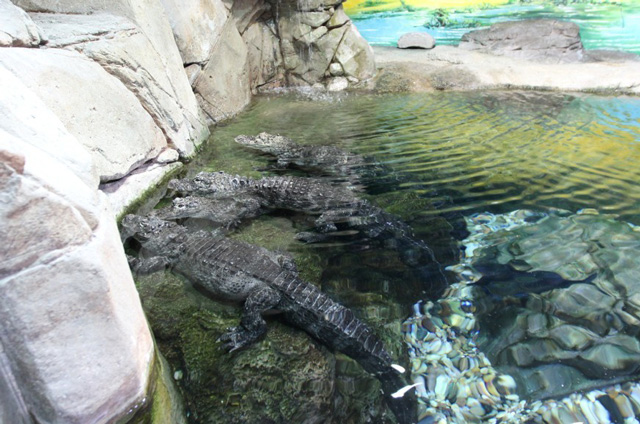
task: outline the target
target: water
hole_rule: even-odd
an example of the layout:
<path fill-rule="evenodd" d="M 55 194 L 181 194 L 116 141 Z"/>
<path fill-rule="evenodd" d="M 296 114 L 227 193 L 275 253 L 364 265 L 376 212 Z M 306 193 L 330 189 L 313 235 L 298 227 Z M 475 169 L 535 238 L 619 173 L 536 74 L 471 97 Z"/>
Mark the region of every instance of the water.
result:
<path fill-rule="evenodd" d="M 432 16 L 429 10 L 372 13 L 368 14 L 357 14 L 352 17 L 361 33 L 368 42 L 374 45 L 395 46 L 400 36 L 407 32 L 426 31 L 435 38 L 437 44 L 457 44 L 463 34 L 472 30 L 486 27 L 497 22 L 542 18 L 550 18 L 570 21 L 579 25 L 583 44 L 586 49 L 614 49 L 640 53 L 640 5 L 585 4 L 562 6 L 540 5 L 514 5 L 469 11 L 450 12 L 449 18 L 452 24 L 446 27 L 434 28 L 426 28 L 425 24 L 429 22 Z"/>
<path fill-rule="evenodd" d="M 468 349 L 465 358 L 484 356 L 497 384 L 510 385 L 509 374 L 519 386 L 509 393 L 520 398 L 495 406 L 495 411 L 517 410 L 518 415 L 532 412 L 518 401 L 565 396 L 572 392 L 635 379 L 636 370 L 625 358 L 619 370 L 584 376 L 585 364 L 555 359 L 564 353 L 544 330 L 597 334 L 584 349 L 595 362 L 619 355 L 640 361 L 640 352 L 631 352 L 640 330 L 640 322 L 628 324 L 610 311 L 619 309 L 634 314 L 635 285 L 620 289 L 640 265 L 636 253 L 640 253 L 633 225 L 640 225 L 640 102 L 639 98 L 527 92 L 488 92 L 368 95 L 309 93 L 257 97 L 243 115 L 214 130 L 208 144 L 188 167 L 188 176 L 207 169 L 257 177 L 265 174 L 310 176 L 304 169 L 276 169 L 274 158 L 239 146 L 232 139 L 239 134 L 280 133 L 301 144 L 333 145 L 373 159 L 379 172 L 375 178 L 364 178 L 361 195 L 413 227 L 417 237 L 431 246 L 437 263 L 425 267 L 409 264 L 392 250 L 374 243 L 358 244 L 351 241 L 305 245 L 295 240 L 295 233 L 309 229 L 309 219 L 287 212 L 264 216 L 240 228 L 233 236 L 275 250 L 292 251 L 304 278 L 353 309 L 381 335 L 394 354 L 403 356 L 400 325 L 409 314 L 414 317 L 403 325 L 404 335 L 415 344 L 408 364 L 413 367 L 413 378 L 425 378 L 418 394 L 429 401 L 428 372 L 419 367 L 428 360 L 422 355 L 425 317 L 437 324 L 458 328 L 473 323 L 456 349 Z M 228 372 L 243 389 L 243 399 L 263 399 L 248 393 L 251 378 L 237 372 L 240 363 L 216 352 L 216 359 L 203 359 L 207 369 L 192 362 L 214 342 L 219 320 L 230 326 L 238 319 L 225 308 L 220 318 L 207 315 L 216 306 L 198 307 L 198 325 L 183 331 L 177 343 L 192 343 L 192 347 L 178 347 L 170 342 L 173 333 L 162 323 L 159 341 L 175 367 L 186 367 L 185 392 L 196 422 L 214 422 L 205 418 L 230 405 L 228 393 L 216 393 L 209 381 Z M 600 302 L 608 308 L 591 320 L 543 312 L 538 303 L 566 301 L 574 293 L 547 295 L 532 285 L 526 266 L 533 264 L 548 274 L 532 274 L 546 285 L 550 274 L 560 290 L 589 287 L 599 293 L 606 291 L 614 303 Z M 333 420 L 345 420 L 349 413 L 359 416 L 378 389 L 362 376 L 355 376 L 352 366 L 340 365 L 336 374 L 341 387 L 352 387 L 342 394 L 355 404 L 356 411 L 331 410 Z M 475 249 L 474 265 L 501 277 L 485 286 L 489 295 L 477 292 L 467 267 Z M 527 336 L 508 339 L 509 334 L 527 334 L 539 341 L 553 359 L 527 364 Z M 277 337 L 260 348 L 259 354 L 268 358 L 268 349 L 282 350 L 283 328 L 269 322 Z M 271 372 L 257 377 L 269 391 L 280 385 Z M 152 325 L 168 316 L 166 309 L 147 310 Z M 441 272 L 450 282 L 463 281 L 443 293 Z M 470 300 L 476 315 L 468 315 L 461 302 Z M 185 307 L 184 317 L 193 316 L 194 306 Z M 250 369 L 258 373 L 271 367 L 264 364 Z M 450 335 L 427 346 L 442 346 Z M 322 176 L 333 182 L 340 179 L 328 173 Z M 461 244 L 468 246 L 466 258 L 460 253 Z M 215 370 L 219 361 L 225 364 L 224 371 Z M 511 286 L 522 283 L 526 289 L 514 290 Z M 504 268 L 513 263 L 518 269 Z M 597 352 L 588 351 L 595 344 Z"/>

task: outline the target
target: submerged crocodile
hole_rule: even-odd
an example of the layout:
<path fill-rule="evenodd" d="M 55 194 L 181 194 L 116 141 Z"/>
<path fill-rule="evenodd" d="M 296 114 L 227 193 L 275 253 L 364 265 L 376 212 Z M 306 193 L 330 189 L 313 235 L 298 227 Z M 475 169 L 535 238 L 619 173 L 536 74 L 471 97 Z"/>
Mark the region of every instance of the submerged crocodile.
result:
<path fill-rule="evenodd" d="M 253 179 L 220 172 L 207 173 L 202 171 L 192 179 L 171 180 L 168 187 L 180 194 L 196 197 L 208 197 L 219 200 L 224 199 L 254 198 L 261 207 L 249 210 L 241 205 L 238 209 L 239 214 L 256 216 L 274 209 L 284 209 L 319 216 L 315 221 L 315 231 L 299 233 L 297 238 L 308 243 L 332 240 L 332 238 L 355 233 L 359 240 L 373 240 L 380 242 L 397 250 L 405 262 L 414 265 L 424 258 L 428 263 L 434 260 L 433 253 L 423 241 L 415 239 L 411 227 L 396 216 L 387 212 L 365 200 L 360 198 L 352 191 L 341 186 L 331 185 L 315 179 L 282 176 Z M 205 217 L 207 208 L 210 202 L 201 201 L 202 209 L 193 203 L 189 209 L 194 216 Z M 185 209 L 180 216 L 189 216 Z"/>
<path fill-rule="evenodd" d="M 158 218 L 127 215 L 122 221 L 123 237 L 132 237 L 139 241 L 146 259 L 134 258 L 129 262 L 135 272 L 150 272 L 167 267 L 184 276 L 193 283 L 220 300 L 244 302 L 243 313 L 239 327 L 229 328 L 220 338 L 227 350 L 232 351 L 248 346 L 260 338 L 268 329 L 262 314 L 268 311 L 277 311 L 282 313 L 288 322 L 302 329 L 328 346 L 353 358 L 366 370 L 381 381 L 386 402 L 401 424 L 415 423 L 415 408 L 411 397 L 393 397 L 395 393 L 406 391 L 407 387 L 403 377 L 394 367 L 390 356 L 377 336 L 348 309 L 332 300 L 312 285 L 300 279 L 296 269 L 290 260 L 260 247 L 227 238 L 219 233 L 203 231 L 189 232 L 185 227 Z"/>
<path fill-rule="evenodd" d="M 278 166 L 287 167 L 293 164 L 303 168 L 316 167 L 343 175 L 349 175 L 354 174 L 354 169 L 370 164 L 364 157 L 341 149 L 335 146 L 299 145 L 289 138 L 279 135 L 273 135 L 263 132 L 255 136 L 240 135 L 235 138 L 236 142 L 244 146 L 276 156 Z"/>

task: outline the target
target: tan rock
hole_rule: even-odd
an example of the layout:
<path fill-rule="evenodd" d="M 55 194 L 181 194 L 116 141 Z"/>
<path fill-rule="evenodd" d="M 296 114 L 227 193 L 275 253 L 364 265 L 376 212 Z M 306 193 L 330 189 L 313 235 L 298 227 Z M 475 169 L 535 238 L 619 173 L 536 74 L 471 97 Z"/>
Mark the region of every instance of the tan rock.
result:
<path fill-rule="evenodd" d="M 372 48 L 360 34 L 353 23 L 345 25 L 346 31 L 335 53 L 335 58 L 342 66 L 346 75 L 355 77 L 361 80 L 371 78 L 375 72 L 375 67 L 374 54 Z"/>
<path fill-rule="evenodd" d="M 225 26 L 221 37 L 214 49 L 207 64 L 199 75 L 194 84 L 194 90 L 201 105 L 210 120 L 215 123 L 233 116 L 245 107 L 250 102 L 251 90 L 249 76 L 248 51 L 233 21 L 229 20 Z"/>
<path fill-rule="evenodd" d="M 14 46 L 15 47 L 28 47 L 37 46 L 42 42 L 38 29 L 25 12 L 21 9 L 12 4 L 10 0 L 0 0 L 0 47 Z"/>
<path fill-rule="evenodd" d="M 265 1 L 247 0 L 234 0 L 233 5 L 231 10 L 231 14 L 236 23 L 237 28 L 241 35 L 243 34 L 251 24 L 255 23 L 263 13 L 271 9 L 271 5 Z"/>
<path fill-rule="evenodd" d="M 101 181 L 106 181 L 122 177 L 142 163 L 155 157 L 166 144 L 164 136 L 151 117 L 142 107 L 136 97 L 119 81 L 105 71 L 102 67 L 79 53 L 58 49 L 35 49 L 14 48 L 0 50 L 0 65 L 12 72 L 23 84 L 35 93 L 62 122 L 67 130 L 90 152 Z"/>
<path fill-rule="evenodd" d="M 172 0 L 160 0 L 166 12 L 179 50 L 184 64 L 204 64 L 208 59 L 213 48 L 221 37 L 222 30 L 229 16 L 228 10 L 221 0 L 202 0 L 183 2 Z"/>
<path fill-rule="evenodd" d="M 24 170 L 14 168 L 15 161 L 0 163 L 0 212 L 2 245 L 0 256 L 9 259 L 0 265 L 0 315 L 3 321 L 0 342 L 4 365 L 2 377 L 10 376 L 15 398 L 19 396 L 32 421 L 52 423 L 79 423 L 117 421 L 144 402 L 153 350 L 153 344 L 129 270 L 116 226 L 104 197 L 89 187 L 63 164 L 45 152 L 5 132 L 0 132 L 0 150 L 12 156 L 24 157 Z"/>
<path fill-rule="evenodd" d="M 336 7 L 334 12 L 331 16 L 330 20 L 327 23 L 327 27 L 331 29 L 342 26 L 348 22 L 350 22 L 350 20 L 343 8 L 342 3 Z"/>
<path fill-rule="evenodd" d="M 280 50 L 280 43 L 268 25 L 260 22 L 256 22 L 247 29 L 242 36 L 242 38 L 248 50 L 248 62 L 251 85 L 252 90 L 281 77 L 283 62 Z"/>

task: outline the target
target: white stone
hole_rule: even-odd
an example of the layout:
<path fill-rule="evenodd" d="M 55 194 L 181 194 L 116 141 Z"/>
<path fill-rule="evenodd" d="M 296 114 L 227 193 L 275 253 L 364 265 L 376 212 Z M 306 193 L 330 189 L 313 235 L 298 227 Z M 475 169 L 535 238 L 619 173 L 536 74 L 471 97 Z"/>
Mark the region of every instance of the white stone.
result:
<path fill-rule="evenodd" d="M 193 125 L 192 137 L 196 145 L 205 140 L 208 135 L 208 129 L 202 115 L 195 97 L 185 73 L 181 58 L 165 11 L 161 3 L 155 0 L 88 0 L 84 1 L 72 0 L 14 0 L 14 3 L 29 12 L 48 12 L 68 14 L 83 14 L 87 15 L 103 13 L 107 13 L 127 18 L 132 21 L 149 40 L 154 50 L 158 52 L 162 67 L 185 114 L 185 119 Z"/>
<path fill-rule="evenodd" d="M 57 49 L 36 49 L 12 48 L 0 50 L 0 64 L 13 73 L 21 82 L 35 93 L 58 117 L 66 128 L 90 153 L 101 180 L 105 181 L 120 178 L 142 163 L 155 157 L 166 145 L 164 136 L 151 117 L 142 107 L 136 97 L 119 81 L 98 65 L 79 53 Z"/>
<path fill-rule="evenodd" d="M 0 228 L 0 257 L 5 258 L 0 265 L 0 314 L 3 322 L 0 339 L 5 365 L 3 375 L 9 374 L 33 421 L 57 424 L 117 421 L 127 415 L 127 411 L 144 402 L 154 347 L 111 212 L 104 196 L 91 189 L 61 162 L 45 152 L 5 132 L 0 131 L 0 220 L 3 224 Z M 51 182 L 59 185 L 52 191 Z M 52 137 L 50 142 L 54 144 L 58 141 Z"/>
<path fill-rule="evenodd" d="M 201 106 L 211 121 L 215 123 L 230 118 L 239 112 L 250 102 L 251 92 L 248 65 L 248 51 L 234 23 L 230 19 L 226 24 L 221 38 L 215 47 L 207 64 L 199 75 L 194 84 L 194 90 Z"/>
<path fill-rule="evenodd" d="M 190 84 L 192 85 L 194 84 L 202 69 L 202 65 L 195 63 L 185 67 L 185 71 L 187 75 Z"/>
<path fill-rule="evenodd" d="M 342 91 L 348 88 L 349 84 L 347 78 L 343 77 L 335 77 L 330 80 L 327 85 L 327 90 L 333 92 Z"/>
<path fill-rule="evenodd" d="M 348 22 L 350 22 L 350 20 L 343 8 L 342 4 L 338 5 L 327 24 L 327 27 L 331 29 L 342 26 Z"/>
<path fill-rule="evenodd" d="M 157 164 L 158 163 L 169 163 L 177 161 L 179 158 L 179 154 L 177 150 L 168 148 L 161 152 L 156 159 Z"/>
<path fill-rule="evenodd" d="M 60 120 L 40 99 L 15 76 L 6 69 L 0 66 L 0 128 L 12 136 L 43 151 L 59 160 L 82 180 L 88 187 L 97 188 L 99 183 L 99 176 L 88 151 L 76 138 L 69 133 Z M 57 186 L 59 179 L 55 179 L 50 182 L 50 186 Z"/>
<path fill-rule="evenodd" d="M 369 79 L 374 75 L 376 67 L 375 66 L 374 54 L 372 48 L 360 34 L 353 23 L 348 23 L 344 27 L 346 31 L 342 40 L 335 53 L 335 60 L 339 62 L 342 66 L 346 75 L 355 77 L 361 80 Z"/>
<path fill-rule="evenodd" d="M 160 0 L 166 12 L 179 50 L 184 64 L 204 64 L 208 59 L 213 48 L 221 37 L 223 28 L 229 16 L 227 9 L 221 0 L 193 0 L 189 1 L 167 0 Z"/>
<path fill-rule="evenodd" d="M 329 71 L 332 76 L 340 76 L 344 75 L 344 69 L 343 69 L 341 64 L 336 62 L 332 62 L 329 67 Z"/>
<path fill-rule="evenodd" d="M 112 210 L 115 217 L 119 218 L 131 204 L 143 196 L 147 195 L 149 190 L 154 190 L 156 185 L 162 182 L 165 177 L 170 174 L 181 168 L 183 164 L 178 162 L 167 164 L 153 164 L 139 168 L 134 171 L 126 177 L 117 181 L 105 184 L 100 187 L 101 191 L 106 195 Z"/>
<path fill-rule="evenodd" d="M 397 42 L 397 47 L 403 49 L 411 48 L 428 49 L 432 49 L 435 45 L 435 39 L 429 34 L 425 32 L 413 32 L 402 35 Z"/>
<path fill-rule="evenodd" d="M 91 15 L 32 14 L 33 19 L 45 32 L 52 46 L 77 50 L 98 63 L 112 75 L 118 78 L 138 99 L 142 105 L 165 135 L 169 143 L 187 157 L 193 154 L 201 132 L 206 130 L 203 124 L 179 103 L 179 97 L 166 71 L 162 57 L 153 47 L 147 37 L 128 19 L 110 14 L 99 13 Z"/>
<path fill-rule="evenodd" d="M 12 46 L 19 47 L 25 47 L 38 46 L 41 42 L 41 38 L 38 29 L 25 12 L 21 9 L 12 4 L 10 0 L 0 0 L 0 47 Z"/>

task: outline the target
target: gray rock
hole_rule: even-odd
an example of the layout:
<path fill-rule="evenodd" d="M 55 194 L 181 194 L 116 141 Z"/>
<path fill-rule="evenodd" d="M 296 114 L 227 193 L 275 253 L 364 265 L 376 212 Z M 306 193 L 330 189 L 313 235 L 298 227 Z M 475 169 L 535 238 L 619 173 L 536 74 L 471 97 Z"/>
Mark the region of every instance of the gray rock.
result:
<path fill-rule="evenodd" d="M 155 157 L 166 144 L 164 135 L 138 100 L 119 80 L 110 75 L 99 65 L 76 52 L 57 49 L 34 49 L 13 48 L 0 50 L 0 64 L 9 70 L 27 87 L 35 93 L 60 120 L 68 131 L 90 152 L 101 182 L 120 178 L 142 163 Z"/>
<path fill-rule="evenodd" d="M 336 7 L 334 12 L 331 16 L 330 20 L 327 23 L 327 27 L 331 29 L 336 28 L 342 26 L 348 22 L 350 22 L 350 20 L 343 8 L 342 3 Z"/>
<path fill-rule="evenodd" d="M 576 62 L 581 60 L 583 56 L 583 48 L 579 33 L 579 26 L 573 23 L 548 19 L 537 19 L 520 21 L 496 23 L 489 28 L 469 32 L 462 36 L 459 48 L 478 51 L 536 61 L 553 63 Z"/>
<path fill-rule="evenodd" d="M 31 47 L 38 46 L 42 40 L 37 27 L 31 20 L 27 14 L 21 9 L 12 4 L 10 0 L 0 0 L 0 47 L 5 47 L 9 46 L 18 47 Z"/>
<path fill-rule="evenodd" d="M 323 11 L 305 12 L 298 12 L 293 15 L 292 19 L 306 25 L 316 28 L 326 23 L 332 16 L 328 11 L 322 10 Z"/>
<path fill-rule="evenodd" d="M 231 12 L 232 17 L 235 21 L 238 30 L 242 35 L 250 25 L 257 21 L 260 16 L 266 11 L 270 10 L 271 6 L 269 3 L 263 1 L 247 0 L 234 0 Z"/>
<path fill-rule="evenodd" d="M 223 28 L 229 16 L 227 9 L 221 0 L 202 0 L 183 2 L 172 0 L 160 0 L 171 26 L 176 43 L 184 64 L 204 64 L 208 60 L 213 48 L 221 37 Z"/>
<path fill-rule="evenodd" d="M 22 399 L 21 409 L 29 414 L 28 422 L 77 423 L 117 421 L 145 403 L 149 369 L 153 356 L 153 344 L 111 212 L 103 195 L 88 186 L 58 159 L 37 147 L 0 130 L 0 218 L 2 222 L 0 256 L 5 258 L 0 267 L 0 312 L 3 322 L 0 338 L 3 381 L 12 381 L 14 396 Z M 49 142 L 56 146 L 56 134 L 50 134 Z M 21 422 L 18 416 L 9 422 Z"/>
<path fill-rule="evenodd" d="M 328 83 L 327 84 L 327 90 L 333 92 L 342 91 L 348 88 L 349 84 L 348 80 L 344 77 L 336 77 L 331 79 L 330 79 Z"/>
<path fill-rule="evenodd" d="M 340 76 L 344 75 L 344 69 L 343 69 L 341 64 L 336 62 L 332 62 L 329 67 L 329 71 L 332 76 Z"/>
<path fill-rule="evenodd" d="M 215 123 L 233 116 L 245 107 L 250 101 L 251 93 L 247 47 L 239 33 L 233 20 L 227 20 L 220 39 L 214 48 L 208 62 L 194 83 L 194 90 L 201 106 L 211 121 Z"/>
<path fill-rule="evenodd" d="M 425 32 L 413 32 L 402 35 L 397 42 L 397 47 L 402 49 L 411 48 L 427 49 L 431 49 L 435 47 L 435 39 L 429 34 Z"/>
<path fill-rule="evenodd" d="M 268 83 L 276 83 L 283 79 L 282 71 L 283 61 L 279 41 L 271 29 L 267 24 L 260 22 L 256 22 L 247 29 L 242 36 L 244 42 L 247 47 L 248 53 L 248 61 L 251 89 L 253 90 Z"/>
<path fill-rule="evenodd" d="M 194 154 L 197 140 L 202 138 L 201 132 L 206 130 L 204 123 L 179 103 L 179 97 L 166 71 L 162 56 L 155 50 L 146 36 L 128 19 L 108 14 L 80 15 L 46 14 L 33 14 L 33 19 L 43 30 L 50 40 L 50 44 L 56 47 L 65 47 L 79 51 L 99 64 L 112 75 L 117 77 L 137 98 L 163 132 L 169 142 L 185 156 Z"/>
<path fill-rule="evenodd" d="M 342 28 L 346 29 L 344 36 L 335 52 L 335 60 L 341 64 L 346 75 L 358 78 L 360 80 L 365 80 L 371 78 L 375 72 L 375 64 L 373 51 L 371 47 L 361 35 L 354 24 L 350 23 L 342 27 L 332 31 L 337 31 Z"/>
<path fill-rule="evenodd" d="M 156 162 L 161 163 L 168 163 L 177 161 L 179 158 L 179 154 L 177 150 L 169 148 L 167 148 L 158 155 L 156 159 Z"/>

